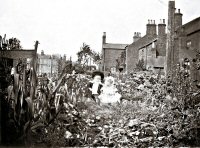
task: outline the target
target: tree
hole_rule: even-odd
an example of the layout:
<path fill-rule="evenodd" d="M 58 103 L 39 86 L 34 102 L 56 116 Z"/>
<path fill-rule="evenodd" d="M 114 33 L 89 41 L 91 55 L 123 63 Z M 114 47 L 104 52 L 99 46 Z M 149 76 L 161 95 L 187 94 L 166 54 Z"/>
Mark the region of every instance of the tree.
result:
<path fill-rule="evenodd" d="M 83 69 L 86 69 L 84 68 L 88 67 L 89 60 L 90 62 L 92 61 L 97 64 L 98 64 L 101 59 L 101 54 L 92 50 L 89 45 L 88 45 L 84 43 L 83 42 L 83 46 L 79 49 L 81 50 L 77 53 L 78 59 L 78 63 L 81 64 Z"/>
<path fill-rule="evenodd" d="M 102 59 L 102 55 L 98 52 L 92 51 L 92 58 L 95 63 L 97 63 Z"/>
<path fill-rule="evenodd" d="M 10 38 L 9 41 L 9 46 L 10 50 L 22 49 L 22 47 L 20 43 L 20 40 L 16 38 Z"/>
<path fill-rule="evenodd" d="M 92 52 L 89 45 L 88 45 L 84 43 L 83 42 L 83 46 L 79 49 L 81 50 L 77 53 L 78 59 L 78 63 L 83 65 L 83 67 L 87 66 L 85 65 L 88 64 L 89 58 L 92 54 Z"/>
<path fill-rule="evenodd" d="M 140 59 L 136 65 L 136 69 L 138 69 L 140 71 L 144 71 L 145 70 L 145 66 L 144 59 L 141 59 L 141 61 Z"/>
<path fill-rule="evenodd" d="M 22 47 L 19 39 L 15 38 L 13 38 L 13 37 L 8 40 L 6 39 L 6 35 L 5 33 L 4 37 L 3 39 L 1 35 L 0 38 L 0 51 L 1 49 L 6 50 L 15 50 L 22 49 Z"/>

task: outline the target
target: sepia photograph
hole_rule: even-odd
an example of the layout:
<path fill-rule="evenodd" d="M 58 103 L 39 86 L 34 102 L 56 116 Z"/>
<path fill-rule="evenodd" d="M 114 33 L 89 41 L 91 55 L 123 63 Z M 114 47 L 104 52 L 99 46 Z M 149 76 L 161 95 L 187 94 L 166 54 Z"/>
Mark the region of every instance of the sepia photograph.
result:
<path fill-rule="evenodd" d="M 117 148 L 126 147 L 200 147 L 200 8 L 200 0 L 16 0 L 0 0 L 0 126 L 0 148 L 9 147 L 31 148 L 36 147 L 113 147 Z"/>

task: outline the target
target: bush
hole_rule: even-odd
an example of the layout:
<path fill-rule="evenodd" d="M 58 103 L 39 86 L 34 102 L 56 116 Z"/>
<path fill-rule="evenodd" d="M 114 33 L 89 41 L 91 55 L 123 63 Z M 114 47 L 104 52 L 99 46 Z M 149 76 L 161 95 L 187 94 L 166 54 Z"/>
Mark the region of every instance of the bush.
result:
<path fill-rule="evenodd" d="M 144 60 L 142 58 L 141 61 L 140 59 L 136 65 L 136 69 L 140 70 L 138 71 L 143 71 L 147 69 L 145 67 Z"/>

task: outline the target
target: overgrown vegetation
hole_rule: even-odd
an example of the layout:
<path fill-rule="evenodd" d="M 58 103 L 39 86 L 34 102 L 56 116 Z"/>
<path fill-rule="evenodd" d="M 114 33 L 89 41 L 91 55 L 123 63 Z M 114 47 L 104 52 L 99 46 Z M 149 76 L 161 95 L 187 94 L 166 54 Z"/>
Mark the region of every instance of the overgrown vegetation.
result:
<path fill-rule="evenodd" d="M 119 84 L 119 89 L 124 92 L 124 95 L 131 95 L 132 101 L 125 101 L 121 104 L 107 105 L 107 104 L 100 106 L 96 105 L 93 101 L 79 100 L 75 103 L 69 104 L 64 103 L 64 113 L 59 113 L 55 121 L 47 129 L 43 143 L 47 143 L 53 146 L 57 145 L 62 146 L 114 146 L 118 147 L 127 146 L 141 146 L 145 147 L 150 146 L 199 146 L 199 102 L 189 103 L 192 106 L 185 107 L 184 102 L 185 102 L 183 97 L 176 98 L 178 91 L 173 91 L 174 86 L 179 84 L 173 84 L 164 79 L 158 80 L 156 75 L 149 74 L 145 75 L 141 74 L 141 75 L 136 74 L 129 77 L 130 83 L 128 80 L 125 85 Z M 199 92 L 192 92 L 186 94 L 193 99 L 200 95 Z M 139 93 L 147 94 L 140 100 L 134 100 Z M 53 136 L 53 140 L 51 134 L 58 134 L 58 136 Z M 76 97 L 80 96 L 77 92 Z M 85 84 L 88 80 L 84 80 Z M 141 93 L 142 87 L 142 86 L 144 87 Z M 181 86 L 180 89 L 184 89 Z M 57 139 L 59 136 L 60 140 Z"/>
<path fill-rule="evenodd" d="M 22 47 L 19 39 L 18 39 L 14 37 L 11 38 L 7 40 L 6 37 L 6 33 L 3 38 L 0 34 L 0 50 L 17 50 L 22 49 Z"/>
<path fill-rule="evenodd" d="M 144 71 L 145 70 L 145 66 L 144 59 L 141 59 L 141 61 L 140 59 L 136 65 L 136 69 L 139 71 Z"/>
<path fill-rule="evenodd" d="M 114 147 L 135 146 L 140 147 L 157 146 L 161 147 L 190 146 L 200 146 L 200 141 L 200 90 L 199 85 L 193 85 L 189 75 L 182 70 L 177 69 L 176 76 L 172 79 L 166 79 L 162 76 L 154 74 L 150 72 L 141 72 L 133 73 L 127 76 L 125 83 L 118 83 L 117 86 L 124 98 L 121 103 L 111 104 L 113 105 L 106 104 L 98 105 L 92 100 L 88 99 L 88 91 L 87 84 L 91 77 L 85 74 L 66 74 L 70 68 L 67 64 L 55 86 L 53 82 L 47 83 L 38 83 L 37 88 L 36 97 L 32 102 L 27 97 L 19 95 L 17 99 L 23 98 L 23 103 L 21 107 L 19 101 L 11 103 L 10 101 L 7 102 L 9 107 L 7 127 L 11 132 L 9 137 L 13 144 L 19 143 L 28 146 L 50 146 L 54 147 L 59 146 L 107 146 Z M 21 138 L 15 140 L 16 136 Z"/>

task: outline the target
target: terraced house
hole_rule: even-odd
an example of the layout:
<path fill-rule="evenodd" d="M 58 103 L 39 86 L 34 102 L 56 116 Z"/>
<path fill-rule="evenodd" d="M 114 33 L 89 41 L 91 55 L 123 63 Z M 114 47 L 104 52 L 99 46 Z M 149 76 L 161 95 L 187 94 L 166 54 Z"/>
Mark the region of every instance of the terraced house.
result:
<path fill-rule="evenodd" d="M 117 57 L 119 57 L 121 52 L 125 51 L 126 55 L 123 72 L 129 73 L 135 71 L 136 65 L 140 60 L 143 60 L 145 69 L 154 71 L 156 72 L 161 71 L 166 74 L 171 73 L 177 66 L 183 64 L 184 59 L 188 58 L 189 62 L 189 67 L 192 78 L 200 81 L 200 73 L 198 69 L 198 63 L 200 66 L 200 17 L 196 18 L 193 20 L 182 25 L 182 18 L 183 14 L 179 11 L 181 10 L 175 8 L 175 1 L 169 1 L 168 6 L 168 19 L 165 23 L 165 19 L 161 19 L 157 25 L 155 20 L 148 20 L 146 27 L 146 33 L 143 37 L 139 32 L 135 32 L 133 38 L 133 43 L 129 44 L 110 44 L 106 43 L 106 35 L 104 32 L 103 39 L 102 49 L 103 57 L 103 64 L 102 69 L 105 71 L 109 71 L 115 67 L 116 67 L 116 61 Z"/>
<path fill-rule="evenodd" d="M 134 36 L 134 40 L 135 38 L 137 39 L 133 41 L 133 43 L 127 46 L 126 51 L 126 69 L 128 73 L 134 71 L 135 67 L 136 69 L 136 64 L 137 64 L 139 60 L 143 60 L 145 69 L 151 70 L 164 69 L 164 65 L 166 49 L 166 34 L 165 29 L 166 27 L 165 20 L 160 20 L 160 24 L 158 24 L 158 35 L 157 32 L 157 26 L 155 22 L 155 20 L 148 20 L 148 24 L 146 26 L 146 35 L 145 35 L 142 37 L 137 35 L 137 32 Z"/>
<path fill-rule="evenodd" d="M 184 60 L 187 59 L 188 67 L 187 67 L 190 72 L 191 77 L 193 80 L 197 80 L 200 81 L 200 71 L 198 70 L 198 66 L 200 62 L 200 17 L 196 18 L 193 20 L 185 24 L 182 24 L 182 16 L 184 16 L 180 13 L 180 9 L 176 10 L 175 5 L 175 1 L 169 1 L 168 14 L 168 30 L 167 39 L 166 58 L 166 74 L 170 73 L 173 69 L 177 68 L 178 65 L 183 65 Z"/>
<path fill-rule="evenodd" d="M 37 73 L 40 75 L 45 73 L 50 77 L 57 74 L 61 71 L 60 69 L 62 68 L 60 64 L 59 63 L 63 62 L 61 61 L 66 61 L 66 56 L 61 57 L 61 55 L 55 54 L 51 55 L 47 54 L 46 55 L 42 49 L 41 54 L 38 54 L 37 59 Z"/>

